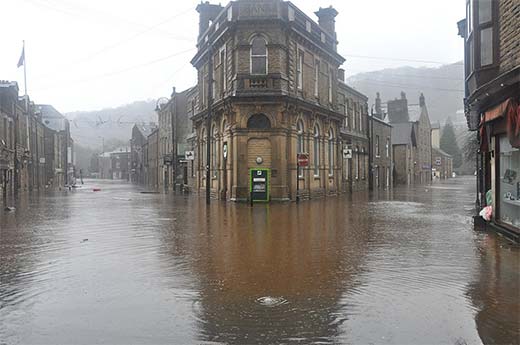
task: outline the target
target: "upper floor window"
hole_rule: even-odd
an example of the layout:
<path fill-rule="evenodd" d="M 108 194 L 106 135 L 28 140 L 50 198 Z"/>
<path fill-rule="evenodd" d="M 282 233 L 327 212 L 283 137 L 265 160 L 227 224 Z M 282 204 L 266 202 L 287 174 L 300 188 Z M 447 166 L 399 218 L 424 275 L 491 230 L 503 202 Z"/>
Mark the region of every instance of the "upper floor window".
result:
<path fill-rule="evenodd" d="M 314 73 L 314 96 L 318 97 L 319 93 L 319 82 L 320 66 L 320 62 L 319 60 L 315 60 Z"/>
<path fill-rule="evenodd" d="M 492 0 L 478 0 L 478 16 L 479 24 L 483 24 L 491 21 L 492 19 Z"/>
<path fill-rule="evenodd" d="M 299 90 L 302 90 L 303 88 L 303 74 L 304 56 L 304 52 L 300 50 L 298 50 L 297 70 L 297 86 Z"/>
<path fill-rule="evenodd" d="M 466 28 L 467 32 L 466 33 L 466 37 L 469 37 L 473 30 L 473 1 L 475 0 L 468 0 L 466 4 L 466 13 L 467 23 Z"/>
<path fill-rule="evenodd" d="M 386 152 L 386 157 L 389 158 L 390 156 L 390 141 L 388 137 L 386 140 L 386 148 L 385 146 Z"/>
<path fill-rule="evenodd" d="M 333 89 L 333 71 L 332 67 L 329 71 L 328 82 L 328 97 L 329 103 L 332 103 L 333 99 L 332 91 Z"/>
<path fill-rule="evenodd" d="M 380 156 L 379 138 L 379 137 L 380 136 L 376 135 L 375 142 L 375 156 L 378 157 Z"/>
<path fill-rule="evenodd" d="M 267 51 L 267 44 L 264 38 L 260 37 L 256 37 L 252 40 L 251 49 L 251 67 L 250 65 L 251 74 L 256 75 L 263 75 L 267 74 L 267 62 L 268 58 Z"/>

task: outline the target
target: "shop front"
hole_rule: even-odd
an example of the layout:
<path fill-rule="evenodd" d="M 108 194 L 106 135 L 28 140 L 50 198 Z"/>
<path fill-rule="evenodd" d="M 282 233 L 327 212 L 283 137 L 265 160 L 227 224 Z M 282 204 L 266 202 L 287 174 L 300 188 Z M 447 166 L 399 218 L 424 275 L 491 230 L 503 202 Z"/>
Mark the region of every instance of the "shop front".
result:
<path fill-rule="evenodd" d="M 485 112 L 482 118 L 480 135 L 483 177 L 481 182 L 487 195 L 487 207 L 490 201 L 493 210 L 491 224 L 499 230 L 518 240 L 520 236 L 520 107 L 517 99 L 510 98 L 499 105 Z"/>

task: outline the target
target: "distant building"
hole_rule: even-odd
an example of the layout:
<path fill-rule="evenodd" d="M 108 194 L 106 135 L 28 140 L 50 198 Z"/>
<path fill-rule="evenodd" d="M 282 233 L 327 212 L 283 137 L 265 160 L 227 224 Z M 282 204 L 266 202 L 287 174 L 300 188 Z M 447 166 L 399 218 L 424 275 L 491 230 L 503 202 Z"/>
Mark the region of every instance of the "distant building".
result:
<path fill-rule="evenodd" d="M 174 88 L 170 98 L 167 102 L 157 107 L 159 123 L 159 168 L 160 172 L 159 177 L 159 188 L 167 190 L 173 189 L 177 185 L 182 185 L 186 180 L 187 176 L 183 176 L 188 173 L 185 169 L 187 165 L 184 159 L 188 147 L 187 138 L 192 131 L 192 126 L 188 111 L 192 103 L 189 97 L 197 88 L 193 87 L 178 93 Z"/>
<path fill-rule="evenodd" d="M 451 155 L 440 149 L 440 125 L 437 121 L 437 123 L 432 124 L 431 129 L 432 153 L 432 174 L 433 178 L 440 179 L 447 179 L 452 177 L 453 169 L 453 158 Z"/>
<path fill-rule="evenodd" d="M 75 183 L 73 160 L 73 141 L 70 135 L 70 126 L 68 120 L 58 111 L 51 105 L 43 105 L 37 105 L 43 123 L 47 130 L 44 131 L 44 140 L 46 149 L 45 160 L 49 160 L 47 170 L 47 184 L 56 187 L 61 187 Z"/>
<path fill-rule="evenodd" d="M 150 188 L 158 190 L 159 186 L 159 128 L 154 128 L 147 138 L 147 141 L 144 147 L 145 151 L 145 174 L 146 178 L 145 185 Z"/>
<path fill-rule="evenodd" d="M 472 131 L 479 130 L 480 149 L 477 153 L 478 183 L 476 203 L 479 208 L 486 206 L 486 193 L 491 191 L 493 212 L 492 224 L 500 231 L 509 235 L 519 241 L 520 235 L 520 81 L 519 10 L 518 0 L 484 1 L 466 0 L 466 18 L 458 22 L 459 34 L 464 38 L 465 48 L 465 95 L 464 104 L 468 127 Z"/>
<path fill-rule="evenodd" d="M 122 180 L 130 181 L 131 157 L 131 147 L 120 147 L 115 150 L 110 152 L 106 152 L 98 155 L 98 164 L 99 178 L 103 179 Z"/>
<path fill-rule="evenodd" d="M 392 126 L 388 123 L 384 121 L 385 117 L 381 107 L 381 101 L 379 93 L 377 93 L 373 115 L 369 117 L 370 133 L 369 133 L 372 151 L 371 160 L 371 167 L 372 171 L 371 176 L 372 180 L 371 185 L 373 189 L 387 189 L 393 187 L 393 171 Z"/>
<path fill-rule="evenodd" d="M 145 155 L 145 144 L 147 143 L 148 137 L 157 127 L 157 125 L 153 123 L 139 123 L 134 125 L 132 129 L 131 148 L 131 167 L 130 174 L 132 183 L 140 185 L 146 185 L 146 169 L 147 163 Z"/>
<path fill-rule="evenodd" d="M 394 183 L 410 185 L 431 183 L 432 178 L 431 155 L 431 126 L 427 110 L 424 95 L 420 95 L 418 111 L 414 108 L 409 108 L 405 93 L 401 91 L 401 98 L 387 102 L 389 122 L 392 127 L 392 141 L 394 168 Z"/>

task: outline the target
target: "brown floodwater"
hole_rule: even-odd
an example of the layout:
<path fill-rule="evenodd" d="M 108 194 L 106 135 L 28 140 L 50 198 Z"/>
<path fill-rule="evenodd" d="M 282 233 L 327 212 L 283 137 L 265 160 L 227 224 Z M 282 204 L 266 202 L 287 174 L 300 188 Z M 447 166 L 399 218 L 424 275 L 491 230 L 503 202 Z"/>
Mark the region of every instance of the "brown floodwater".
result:
<path fill-rule="evenodd" d="M 210 207 L 206 207 L 204 198 L 169 194 L 143 194 L 131 185 L 105 181 L 89 181 L 80 190 L 24 195 L 12 203 L 17 210 L 0 213 L 0 344 L 401 344 L 516 344 L 520 336 L 520 249 L 493 233 L 475 232 L 472 225 L 474 179 L 458 178 L 445 183 L 370 195 L 362 193 L 294 204 L 258 204 L 254 206 L 213 201 Z M 101 187 L 101 192 L 92 192 L 93 185 Z"/>

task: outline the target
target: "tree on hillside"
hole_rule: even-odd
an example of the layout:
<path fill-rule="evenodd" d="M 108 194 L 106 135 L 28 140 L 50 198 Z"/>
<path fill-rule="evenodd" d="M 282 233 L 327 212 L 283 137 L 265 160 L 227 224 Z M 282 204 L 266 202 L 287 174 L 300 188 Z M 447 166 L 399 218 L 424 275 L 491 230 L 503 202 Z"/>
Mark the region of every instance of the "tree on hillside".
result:
<path fill-rule="evenodd" d="M 479 148 L 479 142 L 478 144 L 477 134 L 474 132 L 468 132 L 464 140 L 464 144 L 462 149 L 464 156 L 464 160 L 467 162 L 475 162 L 476 158 L 476 155 Z"/>
<path fill-rule="evenodd" d="M 449 116 L 442 130 L 440 141 L 440 149 L 453 156 L 453 168 L 459 168 L 462 163 L 462 154 L 460 149 L 457 143 L 454 128 Z"/>

